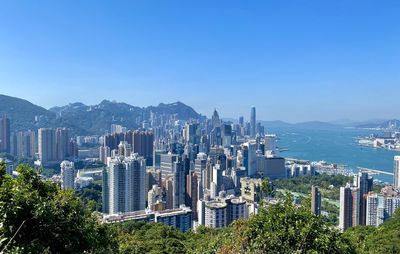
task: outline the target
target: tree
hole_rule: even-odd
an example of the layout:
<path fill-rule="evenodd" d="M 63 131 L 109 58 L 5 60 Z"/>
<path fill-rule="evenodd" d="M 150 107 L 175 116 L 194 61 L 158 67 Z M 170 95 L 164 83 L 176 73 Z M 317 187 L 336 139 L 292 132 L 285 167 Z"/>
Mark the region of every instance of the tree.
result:
<path fill-rule="evenodd" d="M 274 197 L 276 192 L 275 191 L 274 186 L 270 180 L 268 179 L 270 178 L 264 178 L 262 181 L 261 192 L 262 190 L 262 196 L 265 197 Z"/>
<path fill-rule="evenodd" d="M 231 232 L 229 236 L 225 236 L 225 242 L 219 250 L 218 253 L 355 253 L 348 239 L 344 238 L 338 230 L 329 226 L 319 217 L 312 214 L 308 206 L 303 206 L 299 207 L 294 205 L 291 197 L 287 196 L 283 202 L 260 209 L 259 214 L 251 217 L 248 221 L 239 221 L 233 224 Z"/>
<path fill-rule="evenodd" d="M 43 181 L 37 173 L 27 165 L 21 165 L 17 167 L 18 176 L 15 180 L 10 176 L 4 174 L 4 163 L 0 172 L 0 239 L 4 239 L 0 244 L 0 251 L 11 252 L 16 250 L 23 253 L 80 253 L 84 252 L 99 253 L 109 253 L 115 248 L 116 244 L 108 227 L 99 223 L 98 219 L 92 212 L 85 208 L 79 198 L 71 191 L 61 191 L 57 185 L 47 181 Z"/>

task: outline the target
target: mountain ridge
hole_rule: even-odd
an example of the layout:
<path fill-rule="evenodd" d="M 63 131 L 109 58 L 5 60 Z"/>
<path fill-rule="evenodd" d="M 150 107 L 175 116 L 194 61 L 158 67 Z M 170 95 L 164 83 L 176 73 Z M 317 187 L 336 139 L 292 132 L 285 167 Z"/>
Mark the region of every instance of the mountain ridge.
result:
<path fill-rule="evenodd" d="M 71 129 L 72 133 L 79 135 L 102 134 L 109 130 L 111 124 L 120 124 L 128 128 L 132 129 L 141 127 L 142 119 L 147 119 L 151 112 L 158 114 L 164 113 L 168 115 L 173 115 L 182 120 L 197 119 L 203 117 L 191 107 L 179 101 L 171 103 L 161 103 L 157 106 L 140 107 L 121 102 L 102 100 L 99 104 L 93 105 L 87 105 L 81 102 L 76 102 L 61 106 L 57 106 L 47 109 L 36 105 L 26 100 L 20 98 L 4 95 L 0 95 L 0 114 L 9 116 L 11 120 L 11 129 L 16 131 L 33 130 L 44 127 L 67 127 Z"/>

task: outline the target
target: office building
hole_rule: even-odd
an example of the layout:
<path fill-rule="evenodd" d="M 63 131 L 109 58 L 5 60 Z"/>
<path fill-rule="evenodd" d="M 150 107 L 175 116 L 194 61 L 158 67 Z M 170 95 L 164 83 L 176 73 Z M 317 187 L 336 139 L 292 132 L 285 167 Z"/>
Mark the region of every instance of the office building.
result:
<path fill-rule="evenodd" d="M 259 174 L 263 177 L 267 177 L 272 180 L 286 178 L 287 172 L 286 173 L 285 159 L 281 157 L 274 157 L 262 156 L 262 172 Z"/>
<path fill-rule="evenodd" d="M 220 127 L 221 124 L 218 112 L 217 113 L 216 108 L 213 113 L 212 120 L 212 128 L 215 129 L 215 128 Z"/>
<path fill-rule="evenodd" d="M 313 213 L 318 216 L 321 215 L 321 206 L 322 202 L 321 197 L 321 192 L 320 192 L 318 187 L 312 186 L 311 191 L 311 209 L 312 213 Z"/>
<path fill-rule="evenodd" d="M 251 108 L 250 128 L 250 135 L 251 137 L 255 137 L 257 133 L 256 132 L 256 109 L 253 105 Z"/>
<path fill-rule="evenodd" d="M 174 162 L 173 165 L 173 170 L 172 174 L 173 180 L 173 208 L 179 208 L 180 206 L 185 204 L 186 182 L 186 176 L 183 162 L 178 160 L 178 161 Z"/>
<path fill-rule="evenodd" d="M 74 189 L 75 180 L 75 176 L 74 163 L 69 161 L 64 160 L 60 165 L 61 171 L 61 189 L 65 190 L 70 189 Z"/>
<path fill-rule="evenodd" d="M 276 146 L 277 148 L 276 141 L 276 135 L 274 134 L 268 134 L 264 136 L 264 148 L 265 154 L 266 156 L 268 152 L 269 153 L 275 154 L 276 152 Z"/>
<path fill-rule="evenodd" d="M 173 154 L 169 153 L 167 154 L 160 154 L 160 168 L 162 179 L 165 180 L 168 175 L 172 174 L 173 165 L 176 160 L 177 160 L 178 156 L 177 154 Z"/>
<path fill-rule="evenodd" d="M 255 140 L 251 140 L 247 142 L 242 144 L 242 153 L 243 159 L 242 163 L 245 168 L 247 169 L 248 175 L 249 176 L 253 176 L 258 173 L 257 172 L 257 154 L 256 156 L 257 148 L 257 144 Z"/>

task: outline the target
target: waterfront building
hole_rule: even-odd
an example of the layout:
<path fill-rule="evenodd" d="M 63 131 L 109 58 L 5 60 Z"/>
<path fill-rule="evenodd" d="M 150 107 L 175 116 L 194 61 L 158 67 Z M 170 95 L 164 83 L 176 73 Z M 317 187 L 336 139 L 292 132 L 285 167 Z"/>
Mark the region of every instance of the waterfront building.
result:
<path fill-rule="evenodd" d="M 65 190 L 70 189 L 74 189 L 75 181 L 75 176 L 74 163 L 69 161 L 64 160 L 60 165 L 61 171 L 61 189 Z"/>
<path fill-rule="evenodd" d="M 268 152 L 275 154 L 276 152 L 276 146 L 277 148 L 276 141 L 276 135 L 274 134 L 266 134 L 264 137 L 264 148 L 265 154 L 266 156 Z"/>
<path fill-rule="evenodd" d="M 261 156 L 261 162 L 262 160 L 261 166 L 262 172 L 261 170 L 260 175 L 263 177 L 267 177 L 272 180 L 284 178 L 286 178 L 287 172 L 286 173 L 285 159 L 281 157 L 275 157 Z"/>

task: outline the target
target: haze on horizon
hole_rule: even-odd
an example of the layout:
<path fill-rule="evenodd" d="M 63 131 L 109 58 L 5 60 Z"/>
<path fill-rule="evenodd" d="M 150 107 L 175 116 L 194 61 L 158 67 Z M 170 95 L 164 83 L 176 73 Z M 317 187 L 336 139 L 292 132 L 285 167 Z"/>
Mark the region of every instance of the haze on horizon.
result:
<path fill-rule="evenodd" d="M 46 108 L 79 101 L 89 105 L 97 104 L 104 99 L 113 100 L 139 106 L 157 105 L 161 102 L 182 101 L 204 115 L 210 116 L 216 107 L 222 117 L 237 118 L 240 114 L 249 119 L 251 105 L 257 106 L 257 119 L 296 122 L 315 120 L 327 121 L 344 118 L 359 120 L 375 118 L 400 118 L 400 14 L 400 2 L 395 0 L 389 1 L 277 1 L 236 2 L 228 1 L 122 1 L 116 2 L 96 1 L 58 1 L 54 2 L 10 1 L 0 3 L 0 22 L 7 25 L 0 26 L 0 93 L 25 99 Z"/>

